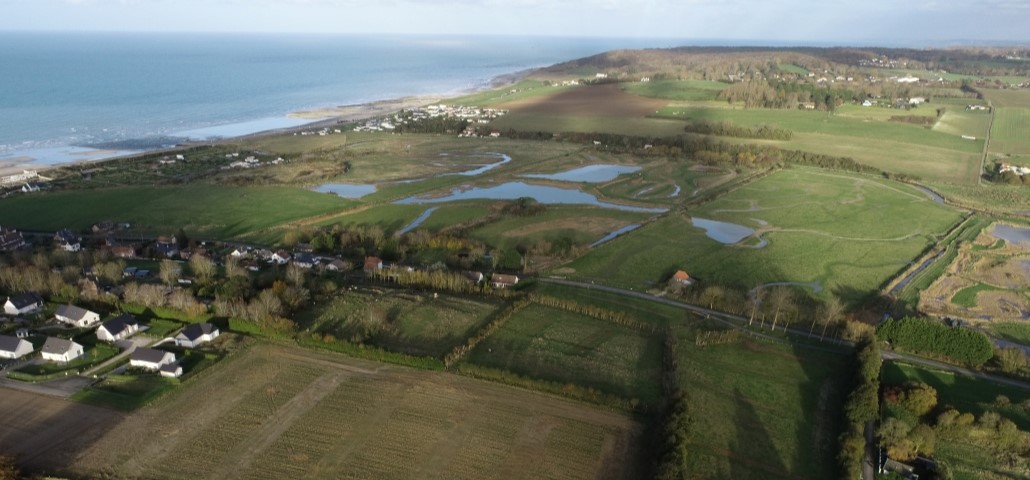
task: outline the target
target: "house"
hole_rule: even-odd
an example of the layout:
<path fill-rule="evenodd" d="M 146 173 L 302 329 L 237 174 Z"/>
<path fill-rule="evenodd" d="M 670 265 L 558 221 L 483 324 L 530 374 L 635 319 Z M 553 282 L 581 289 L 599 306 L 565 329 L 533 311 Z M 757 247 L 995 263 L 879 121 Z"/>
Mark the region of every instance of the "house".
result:
<path fill-rule="evenodd" d="M 173 353 L 150 348 L 141 347 L 134 350 L 130 357 L 130 366 L 155 371 L 159 370 L 166 365 L 175 363 L 176 359 Z"/>
<path fill-rule="evenodd" d="M 519 278 L 515 275 L 501 274 L 495 274 L 497 273 L 491 275 L 491 286 L 494 288 L 506 288 L 514 286 L 519 282 Z"/>
<path fill-rule="evenodd" d="M 33 348 L 31 343 L 21 338 L 13 337 L 4 335 L 0 335 L 0 358 L 7 359 L 16 359 L 26 355 L 32 352 Z"/>
<path fill-rule="evenodd" d="M 78 252 L 81 248 L 81 238 L 68 229 L 62 229 L 57 231 L 54 237 L 54 240 L 58 247 L 66 251 L 73 252 Z"/>
<path fill-rule="evenodd" d="M 351 270 L 353 267 L 353 265 L 341 259 L 335 259 L 326 265 L 326 269 L 330 271 L 338 272 Z"/>
<path fill-rule="evenodd" d="M 110 249 L 111 254 L 119 258 L 132 258 L 136 257 L 137 253 L 135 247 L 128 245 L 122 246 L 112 246 Z"/>
<path fill-rule="evenodd" d="M 0 251 L 12 251 L 27 245 L 21 233 L 14 229 L 0 227 Z"/>
<path fill-rule="evenodd" d="M 204 343 L 209 342 L 221 335 L 219 329 L 214 325 L 210 323 L 196 323 L 188 326 L 181 331 L 175 338 L 176 345 L 189 348 L 195 348 Z"/>
<path fill-rule="evenodd" d="M 179 254 L 179 250 L 177 245 L 173 243 L 163 243 L 159 242 L 155 244 L 155 250 L 160 254 L 166 257 L 170 258 L 175 256 Z"/>
<path fill-rule="evenodd" d="M 127 338 L 138 332 L 140 327 L 138 322 L 131 314 L 123 314 L 115 318 L 105 322 L 96 330 L 96 335 L 99 340 L 110 342 Z"/>
<path fill-rule="evenodd" d="M 45 342 L 42 348 L 41 352 L 43 360 L 62 363 L 66 363 L 79 357 L 84 354 L 84 350 L 83 346 L 72 341 L 55 337 L 48 337 Z"/>
<path fill-rule="evenodd" d="M 464 277 L 474 284 L 478 284 L 484 281 L 484 275 L 482 272 L 474 271 L 463 271 L 462 274 Z"/>
<path fill-rule="evenodd" d="M 170 363 L 162 366 L 159 370 L 159 374 L 164 377 L 175 378 L 179 378 L 182 374 L 182 368 L 179 364 L 175 363 Z"/>
<path fill-rule="evenodd" d="M 100 321 L 100 314 L 70 304 L 60 306 L 55 313 L 55 316 L 58 321 L 78 327 L 91 327 Z"/>
<path fill-rule="evenodd" d="M 20 339 L 28 338 L 29 334 L 29 330 L 26 328 L 20 328 L 16 330 L 15 336 Z"/>
<path fill-rule="evenodd" d="M 298 253 L 293 256 L 292 263 L 302 268 L 307 268 L 309 269 L 313 267 L 317 264 L 317 260 L 309 253 Z"/>
<path fill-rule="evenodd" d="M 671 281 L 679 284 L 688 286 L 694 283 L 693 279 L 683 270 L 677 270 L 671 278 Z"/>
<path fill-rule="evenodd" d="M 21 188 L 22 193 L 27 193 L 40 192 L 41 188 L 40 184 L 36 183 L 25 183 Z"/>
<path fill-rule="evenodd" d="M 923 97 L 910 97 L 908 101 L 909 105 L 919 105 L 926 102 L 926 99 Z"/>
<path fill-rule="evenodd" d="M 238 247 L 232 251 L 229 255 L 232 257 L 237 259 L 246 257 L 249 253 L 247 249 L 243 247 Z"/>
<path fill-rule="evenodd" d="M 864 107 L 869 107 L 873 105 L 873 103 L 871 100 L 867 99 L 863 101 L 861 105 Z"/>
<path fill-rule="evenodd" d="M 289 253 L 282 250 L 280 250 L 271 255 L 270 262 L 275 263 L 280 265 L 284 265 L 290 261 L 292 257 Z"/>
<path fill-rule="evenodd" d="M 368 256 L 365 258 L 364 269 L 365 272 L 373 272 L 377 271 L 382 270 L 383 266 L 383 262 L 379 257 L 375 256 Z"/>
<path fill-rule="evenodd" d="M 16 315 L 29 313 L 43 307 L 43 298 L 34 293 L 26 293 L 12 297 L 8 297 L 4 307 L 4 313 L 11 315 Z"/>

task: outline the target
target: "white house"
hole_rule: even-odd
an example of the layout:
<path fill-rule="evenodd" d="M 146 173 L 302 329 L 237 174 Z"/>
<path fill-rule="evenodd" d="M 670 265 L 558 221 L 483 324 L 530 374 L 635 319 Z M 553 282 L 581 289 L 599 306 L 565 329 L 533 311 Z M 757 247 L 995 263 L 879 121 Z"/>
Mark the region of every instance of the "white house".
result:
<path fill-rule="evenodd" d="M 96 330 L 96 335 L 99 340 L 110 342 L 127 338 L 131 336 L 139 331 L 139 324 L 135 318 L 129 314 L 123 314 L 115 318 L 105 322 Z"/>
<path fill-rule="evenodd" d="M 32 352 L 33 350 L 32 344 L 23 339 L 4 335 L 0 335 L 0 358 L 9 359 L 17 359 Z"/>
<path fill-rule="evenodd" d="M 44 360 L 62 363 L 66 363 L 79 357 L 84 354 L 84 350 L 83 346 L 72 341 L 55 337 L 48 337 L 45 342 L 41 351 Z"/>
<path fill-rule="evenodd" d="M 283 265 L 289 262 L 292 257 L 289 253 L 281 250 L 276 252 L 271 256 L 270 261 L 279 265 Z"/>
<path fill-rule="evenodd" d="M 160 370 L 163 366 L 175 363 L 176 359 L 174 353 L 154 349 L 141 347 L 134 350 L 130 357 L 130 366 L 156 371 Z"/>
<path fill-rule="evenodd" d="M 923 97 L 911 97 L 909 100 L 909 104 L 912 105 L 919 105 L 926 102 L 926 99 Z"/>
<path fill-rule="evenodd" d="M 100 314 L 72 305 L 61 305 L 55 313 L 55 317 L 58 321 L 78 327 L 91 327 L 100 321 Z"/>
<path fill-rule="evenodd" d="M 219 329 L 214 325 L 210 323 L 196 323 L 188 326 L 181 331 L 175 338 L 176 345 L 189 348 L 195 348 L 204 343 L 209 342 L 221 335 Z"/>
<path fill-rule="evenodd" d="M 179 378 L 182 374 L 182 368 L 179 364 L 175 363 L 170 363 L 162 366 L 159 370 L 159 374 L 164 377 L 175 378 Z"/>
<path fill-rule="evenodd" d="M 11 315 L 16 315 L 29 313 L 43 307 L 43 298 L 34 293 L 27 293 L 8 298 L 4 306 L 4 313 Z"/>

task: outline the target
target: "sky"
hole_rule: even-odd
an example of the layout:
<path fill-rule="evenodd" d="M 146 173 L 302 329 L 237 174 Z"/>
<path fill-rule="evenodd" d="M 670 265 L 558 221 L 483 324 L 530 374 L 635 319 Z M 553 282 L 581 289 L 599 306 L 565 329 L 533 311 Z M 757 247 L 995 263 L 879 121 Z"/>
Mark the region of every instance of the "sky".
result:
<path fill-rule="evenodd" d="M 908 46 L 925 47 L 977 43 L 1030 44 L 1030 0 L 554 0 L 0 0 L 0 31 L 88 31 L 327 33 L 354 34 L 531 35 L 548 36 L 658 38 L 725 40 L 755 40 L 814 44 Z"/>

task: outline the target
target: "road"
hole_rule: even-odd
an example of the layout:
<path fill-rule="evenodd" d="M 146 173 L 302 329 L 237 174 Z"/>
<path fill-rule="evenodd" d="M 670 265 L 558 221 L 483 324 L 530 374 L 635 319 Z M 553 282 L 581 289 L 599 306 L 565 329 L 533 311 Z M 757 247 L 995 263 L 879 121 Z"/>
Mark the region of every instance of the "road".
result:
<path fill-rule="evenodd" d="M 747 318 L 652 295 L 647 293 L 607 286 L 554 278 L 540 277 L 536 281 L 546 283 L 600 291 L 647 300 L 684 309 L 721 322 L 735 328 L 742 328 L 749 322 Z M 984 373 L 916 356 L 899 353 L 884 349 L 881 356 L 883 360 L 893 360 L 950 372 L 956 374 L 1023 389 L 1030 390 L 1030 383 L 1018 380 Z M 819 338 L 803 330 L 788 328 L 787 332 L 794 336 L 810 338 Z M 788 343 L 781 338 L 773 337 L 749 330 L 744 330 L 749 334 L 776 342 Z M 824 341 L 841 346 L 853 346 L 853 343 L 837 339 L 827 339 Z M 820 349 L 817 345 L 803 345 L 797 345 L 805 348 Z M 826 348 L 821 350 L 839 352 L 839 349 Z"/>

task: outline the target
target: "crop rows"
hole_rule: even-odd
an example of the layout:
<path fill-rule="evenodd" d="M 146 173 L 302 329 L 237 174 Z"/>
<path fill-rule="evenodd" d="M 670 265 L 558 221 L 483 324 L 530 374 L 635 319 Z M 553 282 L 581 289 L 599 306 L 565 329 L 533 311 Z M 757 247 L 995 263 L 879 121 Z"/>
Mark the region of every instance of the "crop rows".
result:
<path fill-rule="evenodd" d="M 251 393 L 231 410 L 189 441 L 182 444 L 165 459 L 161 462 L 154 473 L 162 477 L 178 477 L 201 478 L 211 474 L 215 469 L 224 466 L 232 450 L 253 434 L 265 422 L 276 414 L 277 409 L 287 402 L 319 376 L 326 370 L 306 365 L 288 364 L 279 371 L 272 380 Z"/>

